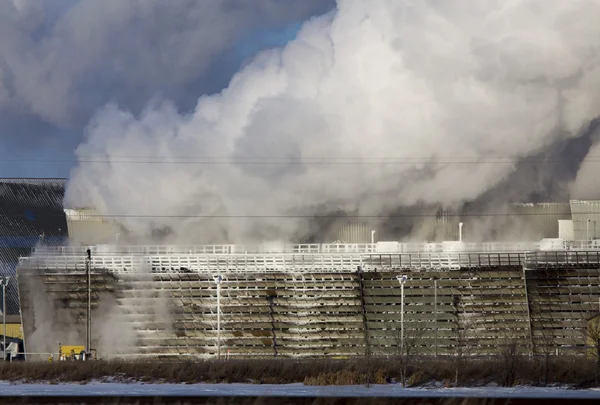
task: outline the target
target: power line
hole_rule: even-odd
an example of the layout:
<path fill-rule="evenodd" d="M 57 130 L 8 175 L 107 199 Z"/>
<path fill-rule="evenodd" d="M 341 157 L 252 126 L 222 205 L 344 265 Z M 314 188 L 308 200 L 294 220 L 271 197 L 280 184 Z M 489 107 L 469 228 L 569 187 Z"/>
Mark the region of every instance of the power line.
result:
<path fill-rule="evenodd" d="M 458 218 L 471 217 L 509 217 L 514 216 L 518 217 L 525 216 L 569 216 L 572 212 L 550 213 L 506 213 L 460 213 L 452 214 L 412 214 L 390 215 L 322 215 L 158 215 L 136 214 L 87 214 L 83 213 L 79 214 L 82 218 L 135 218 L 150 219 L 154 218 L 169 219 L 271 219 L 333 219 L 337 218 L 342 219 L 391 219 L 414 218 L 445 218 L 454 217 Z M 0 214 L 0 217 L 23 217 L 25 214 Z M 64 217 L 64 215 L 58 214 L 49 214 L 42 217 Z"/>
<path fill-rule="evenodd" d="M 247 157 L 248 159 L 273 160 L 397 160 L 414 159 L 421 160 L 425 159 L 429 160 L 434 158 L 423 156 L 415 156 L 411 154 L 412 156 L 403 155 L 395 156 L 378 156 L 373 157 L 363 156 L 272 156 L 253 156 Z M 224 156 L 197 155 L 179 156 L 154 155 L 140 156 L 123 155 L 117 156 L 95 155 L 80 155 L 77 159 L 107 159 L 111 158 L 126 159 L 182 159 L 187 160 L 191 159 L 212 160 L 235 159 L 240 159 L 240 157 Z M 483 158 L 490 159 L 520 159 L 528 157 L 517 155 L 493 155 L 487 152 L 485 156 L 473 155 L 464 155 L 436 156 L 437 159 L 456 159 L 460 160 L 469 159 L 479 159 Z M 600 155 L 588 155 L 587 157 L 600 159 Z"/>
<path fill-rule="evenodd" d="M 513 165 L 518 164 L 538 164 L 543 165 L 570 162 L 570 159 L 530 159 L 508 158 L 479 158 L 463 159 L 453 158 L 435 159 L 413 158 L 367 158 L 363 159 L 343 158 L 270 159 L 225 159 L 221 160 L 196 158 L 163 158 L 142 159 L 128 158 L 119 158 L 115 159 L 0 159 L 1 163 L 35 163 L 58 164 L 118 164 L 145 165 L 149 164 L 172 165 L 240 165 L 273 166 L 288 166 L 293 165 L 308 166 L 312 165 L 321 166 L 335 166 L 404 165 L 427 164 L 462 165 L 503 164 Z M 586 157 L 585 163 L 600 163 L 600 157 Z"/>

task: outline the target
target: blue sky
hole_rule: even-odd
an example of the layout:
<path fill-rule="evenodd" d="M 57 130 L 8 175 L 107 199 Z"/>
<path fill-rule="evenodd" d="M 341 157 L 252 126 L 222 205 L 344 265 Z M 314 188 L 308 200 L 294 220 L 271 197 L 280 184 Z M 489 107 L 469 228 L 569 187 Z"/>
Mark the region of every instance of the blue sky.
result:
<path fill-rule="evenodd" d="M 83 135 L 83 129 L 67 129 L 54 126 L 29 116 L 26 120 L 16 119 L 11 125 L 14 129 L 13 136 L 18 141 L 12 144 L 7 143 L 0 153 L 0 177 L 28 177 L 59 178 L 68 177 L 71 169 L 75 163 L 76 159 L 74 152 L 76 145 Z M 197 86 L 204 87 L 206 81 L 210 81 L 209 93 L 217 92 L 223 89 L 228 83 L 231 77 L 239 68 L 242 63 L 261 51 L 270 48 L 283 46 L 295 37 L 302 24 L 301 22 L 295 22 L 282 30 L 268 31 L 259 30 L 251 36 L 243 39 L 235 46 L 230 54 L 226 55 L 225 69 L 220 68 L 218 72 L 209 72 L 208 79 L 203 78 L 197 83 L 190 83 L 191 87 Z M 194 107 L 196 100 L 203 94 L 200 90 L 197 94 L 176 101 L 183 112 Z M 21 144 L 20 139 L 31 138 L 32 143 Z M 59 138 L 63 142 L 55 142 Z"/>
<path fill-rule="evenodd" d="M 281 0 L 277 2 L 249 2 L 241 12 L 239 4 L 221 0 L 225 11 L 213 21 L 210 16 L 199 14 L 197 27 L 193 21 L 181 21 L 182 28 L 177 26 L 186 13 L 177 14 L 177 7 L 185 3 L 156 3 L 156 8 L 163 7 L 157 14 L 161 19 L 166 9 L 173 5 L 173 23 L 165 17 L 164 26 L 153 31 L 156 16 L 149 15 L 149 23 L 127 24 L 114 42 L 101 43 L 103 36 L 111 37 L 92 22 L 88 33 L 85 26 L 76 26 L 86 14 L 84 6 L 88 6 L 91 19 L 107 18 L 105 31 L 110 31 L 111 19 L 120 19 L 108 13 L 103 16 L 96 8 L 98 3 L 81 0 L 50 0 L 18 13 L 7 4 L 0 4 L 0 25 L 7 14 L 16 25 L 8 25 L 8 34 L 0 38 L 0 146 L 0 177 L 67 177 L 75 163 L 74 150 L 83 138 L 86 126 L 95 112 L 111 101 L 137 115 L 154 96 L 173 101 L 182 113 L 193 110 L 200 95 L 221 92 L 240 67 L 261 50 L 282 46 L 295 37 L 303 22 L 310 17 L 330 11 L 334 5 L 334 0 L 308 0 L 301 6 L 293 0 Z M 239 28 L 236 42 L 214 45 L 207 66 L 203 59 L 189 59 L 198 63 L 198 74 L 192 70 L 175 85 L 168 66 L 162 68 L 166 74 L 149 75 L 148 83 L 139 79 L 130 65 L 140 60 L 143 67 L 152 66 L 154 55 L 161 51 L 176 56 L 195 51 L 183 46 L 179 49 L 169 45 L 169 35 L 176 39 L 184 38 L 188 31 L 203 27 L 207 20 L 216 26 L 223 24 L 247 24 L 246 28 Z M 133 43 L 134 48 L 128 50 L 127 38 L 136 38 L 144 44 L 144 36 L 148 36 L 148 45 L 165 38 L 166 48 L 152 49 Z M 64 103 L 68 116 L 63 120 L 52 115 L 54 106 L 62 107 Z M 205 42 L 212 39 L 200 37 L 208 32 L 200 30 L 197 38 L 200 55 Z M 267 4 L 273 14 L 262 19 L 260 13 Z M 9 102 L 2 102 L 2 85 L 8 90 Z M 123 3 L 105 3 L 104 12 L 112 5 L 118 9 Z M 64 16 L 78 12 L 74 23 Z M 39 65 L 27 59 L 31 55 L 39 58 Z M 89 48 L 84 40 L 74 37 L 73 33 L 90 41 Z M 204 11 L 207 5 L 191 3 Z M 17 85 L 25 84 L 21 95 Z M 30 82 L 40 86 L 30 88 Z M 19 65 L 21 58 L 28 63 Z M 21 73 L 30 75 L 19 79 Z M 182 71 L 179 66 L 172 71 Z"/>

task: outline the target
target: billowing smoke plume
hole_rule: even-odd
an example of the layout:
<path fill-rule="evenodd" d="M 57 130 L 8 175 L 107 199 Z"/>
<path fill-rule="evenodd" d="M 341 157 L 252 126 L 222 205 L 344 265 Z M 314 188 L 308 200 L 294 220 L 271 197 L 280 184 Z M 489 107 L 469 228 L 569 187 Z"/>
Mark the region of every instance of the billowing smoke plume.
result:
<path fill-rule="evenodd" d="M 562 140 L 580 136 L 597 115 L 600 107 L 600 43 L 600 0 L 544 1 L 435 1 L 339 0 L 336 12 L 306 22 L 296 39 L 283 48 L 262 53 L 234 77 L 228 88 L 218 94 L 201 97 L 193 114 L 181 116 L 169 102 L 151 104 L 140 116 L 111 104 L 98 113 L 89 127 L 87 141 L 76 150 L 81 162 L 73 173 L 66 200 L 68 206 L 96 208 L 100 213 L 125 215 L 118 219 L 137 235 L 150 235 L 155 229 L 171 228 L 182 238 L 201 235 L 208 240 L 286 239 L 307 232 L 305 220 L 289 217 L 336 211 L 364 215 L 382 215 L 403 206 L 440 203 L 452 207 L 477 198 L 506 179 L 515 169 L 518 162 Z M 246 218 L 246 216 L 287 216 L 287 218 Z"/>
<path fill-rule="evenodd" d="M 596 121 L 591 136 L 593 143 L 588 154 L 581 164 L 581 166 L 576 179 L 572 186 L 571 193 L 572 198 L 579 199 L 600 199 L 600 189 L 598 179 L 598 170 L 600 167 L 600 127 Z"/>

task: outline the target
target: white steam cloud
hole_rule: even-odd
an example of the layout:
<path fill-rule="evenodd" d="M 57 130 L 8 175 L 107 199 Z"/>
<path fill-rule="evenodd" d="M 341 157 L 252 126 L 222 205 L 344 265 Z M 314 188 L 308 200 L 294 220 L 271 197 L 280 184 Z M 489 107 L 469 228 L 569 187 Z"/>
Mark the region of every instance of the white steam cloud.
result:
<path fill-rule="evenodd" d="M 401 206 L 419 203 L 440 203 L 453 206 L 476 198 L 502 181 L 515 169 L 513 164 L 490 162 L 490 158 L 527 157 L 557 141 L 580 135 L 597 115 L 600 107 L 600 0 L 441 1 L 338 0 L 337 12 L 306 22 L 296 39 L 283 48 L 264 52 L 239 72 L 220 94 L 201 97 L 193 114 L 181 116 L 170 103 L 153 103 L 138 117 L 111 104 L 98 113 L 88 129 L 87 140 L 76 150 L 81 162 L 72 174 L 66 197 L 67 206 L 92 207 L 106 214 L 167 215 L 172 217 L 129 217 L 120 219 L 133 233 L 143 236 L 157 228 L 172 227 L 183 240 L 200 234 L 206 241 L 273 239 L 288 239 L 303 232 L 302 220 L 228 218 L 219 222 L 211 218 L 172 218 L 178 216 L 308 215 L 324 211 L 344 210 L 364 215 L 379 215 Z"/>
<path fill-rule="evenodd" d="M 255 33 L 258 26 L 265 29 L 281 29 L 289 24 L 327 8 L 331 0 L 213 0 L 207 1 L 185 0 L 4 0 L 0 4 L 0 117 L 28 115 L 60 127 L 73 128 L 88 122 L 91 112 L 113 99 L 134 110 L 141 109 L 154 94 L 161 94 L 183 102 L 187 88 L 203 80 L 218 61 L 247 36 Z"/>

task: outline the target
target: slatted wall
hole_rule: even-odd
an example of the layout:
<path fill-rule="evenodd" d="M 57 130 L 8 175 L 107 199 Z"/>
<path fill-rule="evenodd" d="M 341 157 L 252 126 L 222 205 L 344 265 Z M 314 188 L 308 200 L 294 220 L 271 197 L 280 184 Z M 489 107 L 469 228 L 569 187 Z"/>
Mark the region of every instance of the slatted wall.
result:
<path fill-rule="evenodd" d="M 102 354 L 181 355 L 216 356 L 219 347 L 222 357 L 247 357 L 356 356 L 369 352 L 375 355 L 397 355 L 402 341 L 414 347 L 413 352 L 423 354 L 455 354 L 459 349 L 473 354 L 495 354 L 503 343 L 515 341 L 528 346 L 530 335 L 522 268 L 515 266 L 473 269 L 405 271 L 392 269 L 349 272 L 313 272 L 225 273 L 220 287 L 221 329 L 217 329 L 217 286 L 212 274 L 186 273 L 128 273 L 116 274 L 95 270 L 92 277 L 93 345 L 112 352 Z M 85 341 L 85 321 L 87 298 L 85 273 L 46 270 L 42 272 L 24 269 L 19 274 L 26 344 L 40 323 L 33 310 L 32 295 L 38 296 L 42 288 L 48 298 L 45 305 L 54 311 L 57 320 L 52 320 L 47 346 L 51 348 L 70 339 L 79 339 L 82 345 Z M 122 341 L 113 349 L 102 341 L 106 325 L 106 311 L 114 311 L 115 305 L 119 310 L 118 328 L 130 328 L 136 339 Z M 400 308 L 400 285 L 396 277 L 403 274 L 410 278 L 405 287 L 404 340 L 401 336 Z M 434 299 L 434 281 L 437 277 L 437 306 Z M 43 349 L 29 346 L 28 351 Z"/>
<path fill-rule="evenodd" d="M 17 276 L 19 288 L 19 296 L 25 345 L 28 352 L 43 353 L 54 352 L 58 351 L 58 344 L 78 344 L 85 345 L 86 340 L 87 290 L 87 278 L 84 272 L 71 272 L 47 270 L 43 272 L 29 269 L 19 269 Z M 115 302 L 117 279 L 112 272 L 98 270 L 91 275 L 91 301 L 95 316 L 99 315 L 98 309 Z"/>
<path fill-rule="evenodd" d="M 525 271 L 529 296 L 534 345 L 539 353 L 560 351 L 576 353 L 582 351 L 581 346 L 585 345 L 587 320 L 600 312 L 600 268 L 597 264 L 587 265 L 573 265 L 569 268 L 547 265 Z"/>
<path fill-rule="evenodd" d="M 518 267 L 463 269 L 455 271 L 436 271 L 404 272 L 409 278 L 405 285 L 404 330 L 404 345 L 414 346 L 413 352 L 421 354 L 456 354 L 459 350 L 473 354 L 498 354 L 504 345 L 515 342 L 527 350 L 530 340 L 527 306 L 522 270 Z M 365 297 L 369 330 L 369 343 L 373 354 L 397 355 L 402 342 L 401 329 L 401 294 L 399 282 L 396 278 L 400 272 L 364 272 Z M 434 279 L 437 279 L 437 306 L 435 296 Z"/>
<path fill-rule="evenodd" d="M 243 274 L 225 273 L 220 285 L 220 307 L 221 311 L 220 338 L 221 355 L 226 356 L 270 357 L 275 356 L 335 356 L 354 355 L 364 351 L 362 321 L 357 294 L 356 276 L 351 273 L 309 273 L 297 274 L 287 273 Z M 140 334 L 141 353 L 216 355 L 219 342 L 217 324 L 217 286 L 212 275 L 192 273 L 166 273 L 153 275 L 150 283 L 142 282 L 134 275 L 125 276 L 121 301 L 124 306 L 131 307 L 141 300 L 144 308 L 146 289 L 151 287 L 169 302 L 172 323 L 166 330 L 148 323 Z"/>

